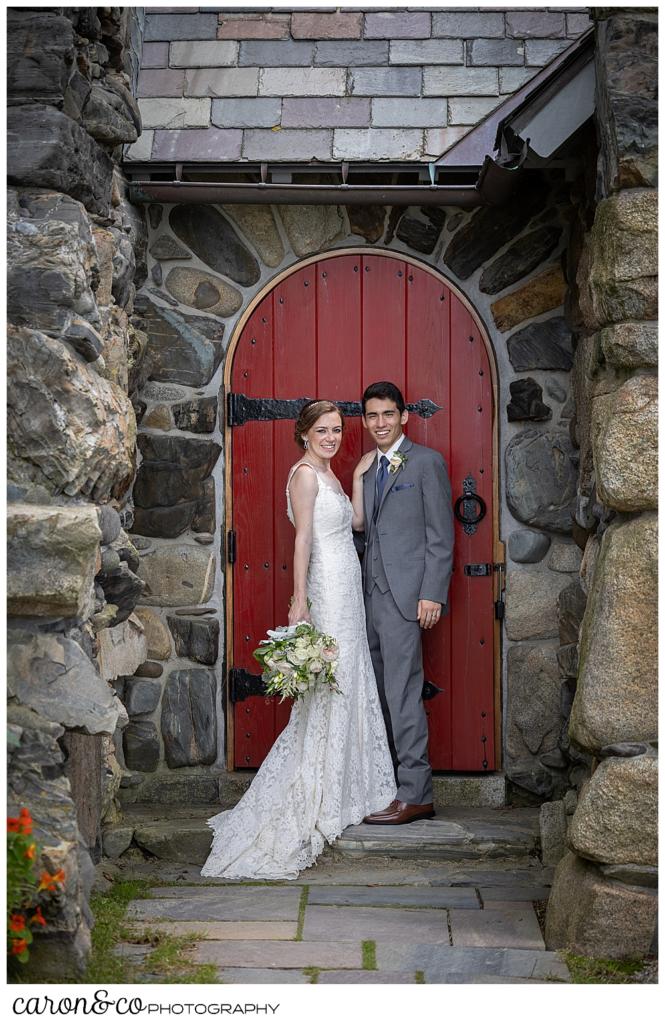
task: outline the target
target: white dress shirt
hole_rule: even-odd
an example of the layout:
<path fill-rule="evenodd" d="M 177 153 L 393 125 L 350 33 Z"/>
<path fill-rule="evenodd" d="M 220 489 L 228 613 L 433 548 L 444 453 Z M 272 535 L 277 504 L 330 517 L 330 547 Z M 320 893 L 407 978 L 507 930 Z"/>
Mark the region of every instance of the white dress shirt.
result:
<path fill-rule="evenodd" d="M 402 433 L 390 448 L 385 452 L 383 452 L 377 448 L 377 472 L 380 465 L 380 460 L 383 455 L 387 457 L 389 461 L 398 449 L 404 439 L 405 435 Z"/>

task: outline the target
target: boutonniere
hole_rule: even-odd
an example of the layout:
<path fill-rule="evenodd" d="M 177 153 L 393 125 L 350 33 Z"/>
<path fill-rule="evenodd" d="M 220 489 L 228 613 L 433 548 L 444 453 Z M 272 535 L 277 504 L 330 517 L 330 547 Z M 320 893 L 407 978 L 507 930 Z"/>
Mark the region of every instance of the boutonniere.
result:
<path fill-rule="evenodd" d="M 389 473 L 395 474 L 408 462 L 406 455 L 399 451 L 397 451 L 389 458 Z"/>

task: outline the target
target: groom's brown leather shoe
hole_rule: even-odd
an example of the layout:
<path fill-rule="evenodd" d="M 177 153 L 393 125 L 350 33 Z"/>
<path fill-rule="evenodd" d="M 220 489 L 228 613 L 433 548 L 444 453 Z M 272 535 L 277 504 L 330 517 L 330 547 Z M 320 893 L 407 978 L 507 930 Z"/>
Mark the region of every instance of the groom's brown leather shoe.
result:
<path fill-rule="evenodd" d="M 401 825 L 424 819 L 432 819 L 435 815 L 433 804 L 415 805 L 395 800 L 382 811 L 366 816 L 362 821 L 367 824 L 378 825 Z"/>

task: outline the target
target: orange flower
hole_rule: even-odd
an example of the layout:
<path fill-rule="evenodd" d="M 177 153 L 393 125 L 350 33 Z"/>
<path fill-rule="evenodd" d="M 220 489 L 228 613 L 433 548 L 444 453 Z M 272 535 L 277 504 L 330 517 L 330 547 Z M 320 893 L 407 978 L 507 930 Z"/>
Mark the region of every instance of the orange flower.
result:
<path fill-rule="evenodd" d="M 20 809 L 19 815 L 21 818 L 30 821 L 32 821 L 30 811 L 25 806 Z"/>
<path fill-rule="evenodd" d="M 43 926 L 47 923 L 43 915 L 40 907 L 37 907 L 33 915 L 30 919 L 30 924 L 37 924 Z"/>
<path fill-rule="evenodd" d="M 44 890 L 55 891 L 58 883 L 63 884 L 65 876 L 64 869 L 60 868 L 55 874 L 51 875 L 49 872 L 43 871 L 40 878 L 40 882 L 38 887 L 38 891 Z"/>
<path fill-rule="evenodd" d="M 9 926 L 11 931 L 20 932 L 24 930 L 26 926 L 25 918 L 22 914 L 14 913 L 10 915 Z"/>
<path fill-rule="evenodd" d="M 18 833 L 21 829 L 21 823 L 18 818 L 8 817 L 7 820 L 7 826 L 8 832 L 13 833 Z"/>
<path fill-rule="evenodd" d="M 28 943 L 26 939 L 12 939 L 12 947 L 11 951 L 12 955 L 19 955 L 23 953 L 27 948 Z"/>
<path fill-rule="evenodd" d="M 33 860 L 35 856 L 36 852 L 36 844 L 32 843 L 25 851 L 25 857 L 29 860 Z"/>

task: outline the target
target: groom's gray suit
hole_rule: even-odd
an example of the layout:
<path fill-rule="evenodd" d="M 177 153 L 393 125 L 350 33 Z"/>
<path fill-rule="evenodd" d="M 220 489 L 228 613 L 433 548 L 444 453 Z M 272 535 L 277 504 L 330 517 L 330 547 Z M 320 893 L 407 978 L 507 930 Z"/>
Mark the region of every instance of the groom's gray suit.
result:
<path fill-rule="evenodd" d="M 363 560 L 363 572 L 368 640 L 398 782 L 397 800 L 418 805 L 432 803 L 432 776 L 427 754 L 428 728 L 422 699 L 423 673 L 421 637 L 417 608 L 420 599 L 446 604 L 451 573 L 454 532 L 450 485 L 444 460 L 438 452 L 412 442 L 405 436 L 398 450 L 406 459 L 396 473 L 389 471 L 380 500 L 375 508 L 377 464 L 376 459 L 363 476 L 366 545 Z"/>

